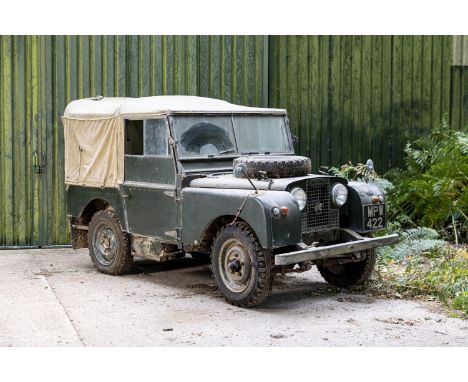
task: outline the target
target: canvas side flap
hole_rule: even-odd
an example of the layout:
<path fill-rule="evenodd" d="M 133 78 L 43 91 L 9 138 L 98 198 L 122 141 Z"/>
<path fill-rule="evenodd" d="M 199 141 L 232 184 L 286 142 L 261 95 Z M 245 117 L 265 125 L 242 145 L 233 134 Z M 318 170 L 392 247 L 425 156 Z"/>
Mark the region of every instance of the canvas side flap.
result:
<path fill-rule="evenodd" d="M 65 183 L 85 186 L 100 187 L 115 187 L 123 182 L 124 138 L 124 122 L 123 118 L 119 117 L 96 119 L 74 119 L 64 117 L 65 155 Z"/>

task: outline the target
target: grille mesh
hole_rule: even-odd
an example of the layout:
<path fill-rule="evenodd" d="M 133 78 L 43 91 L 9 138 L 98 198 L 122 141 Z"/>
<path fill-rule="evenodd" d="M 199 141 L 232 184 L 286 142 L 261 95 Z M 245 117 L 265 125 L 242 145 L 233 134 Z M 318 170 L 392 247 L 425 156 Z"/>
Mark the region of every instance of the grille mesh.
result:
<path fill-rule="evenodd" d="M 328 179 L 314 179 L 312 180 L 308 180 L 306 184 L 307 204 L 305 210 L 301 215 L 302 231 L 304 233 L 314 232 L 331 229 L 339 227 L 339 211 L 330 203 L 330 185 Z"/>

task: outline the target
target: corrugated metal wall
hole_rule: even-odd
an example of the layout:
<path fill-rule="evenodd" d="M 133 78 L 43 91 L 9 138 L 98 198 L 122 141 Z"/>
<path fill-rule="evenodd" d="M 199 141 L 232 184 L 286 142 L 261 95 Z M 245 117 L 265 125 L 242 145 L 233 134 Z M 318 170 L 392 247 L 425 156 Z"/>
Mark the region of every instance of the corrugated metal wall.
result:
<path fill-rule="evenodd" d="M 455 126 L 467 124 L 468 118 L 468 36 L 454 36 L 452 66 L 452 87 L 451 91 L 452 99 L 451 98 L 452 109 L 451 118 L 452 122 Z"/>
<path fill-rule="evenodd" d="M 451 113 L 453 123 L 458 126 L 467 122 L 467 103 L 468 85 L 463 67 L 451 67 L 452 36 L 271 36 L 104 36 L 36 36 L 20 37 L 0 36 L 0 245 L 40 245 L 68 243 L 68 229 L 66 225 L 63 177 L 63 136 L 60 118 L 67 103 L 74 99 L 100 94 L 106 96 L 140 96 L 164 94 L 185 94 L 208 96 L 246 105 L 284 107 L 288 109 L 292 128 L 301 137 L 297 152 L 312 157 L 313 166 L 328 164 L 337 166 L 349 160 L 363 161 L 370 157 L 374 158 L 377 169 L 382 171 L 401 163 L 402 149 L 407 140 L 427 132 L 447 112 Z M 45 153 L 47 169 L 42 175 L 34 172 L 34 153 Z"/>
<path fill-rule="evenodd" d="M 452 85 L 451 94 L 452 98 L 451 101 L 452 105 L 451 114 L 451 122 L 453 126 L 466 126 L 468 123 L 468 66 L 452 66 Z"/>
<path fill-rule="evenodd" d="M 374 160 L 377 171 L 384 172 L 394 166 L 401 164 L 404 146 L 407 141 L 427 133 L 440 120 L 444 113 L 452 113 L 456 127 L 468 122 L 457 117 L 462 105 L 457 99 L 450 109 L 452 36 L 278 36 L 270 38 L 270 105 L 288 108 L 292 128 L 300 138 L 299 151 L 312 159 L 313 166 L 324 165 L 338 166 L 349 161 L 362 162 L 371 156 Z M 458 79 L 452 79 L 460 86 Z"/>
<path fill-rule="evenodd" d="M 0 36 L 0 229 L 0 245 L 39 245 L 68 243 L 63 180 L 63 134 L 60 118 L 67 103 L 74 99 L 100 94 L 106 96 L 140 96 L 170 94 L 199 95 L 225 99 L 239 104 L 267 105 L 267 56 L 265 56 L 267 39 L 262 36 L 105 36 L 34 36 L 20 37 Z M 34 173 L 34 152 L 46 154 L 47 170 L 43 175 Z"/>

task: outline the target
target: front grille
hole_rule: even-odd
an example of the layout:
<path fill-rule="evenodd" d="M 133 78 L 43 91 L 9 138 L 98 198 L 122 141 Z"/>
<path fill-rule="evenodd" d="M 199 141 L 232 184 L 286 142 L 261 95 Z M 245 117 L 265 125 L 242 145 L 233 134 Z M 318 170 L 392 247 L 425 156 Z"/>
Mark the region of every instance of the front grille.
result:
<path fill-rule="evenodd" d="M 307 233 L 321 231 L 340 227 L 339 226 L 339 212 L 330 201 L 330 186 L 329 179 L 322 178 L 316 179 L 308 180 L 306 186 L 307 202 L 305 210 L 301 215 L 302 233 Z"/>

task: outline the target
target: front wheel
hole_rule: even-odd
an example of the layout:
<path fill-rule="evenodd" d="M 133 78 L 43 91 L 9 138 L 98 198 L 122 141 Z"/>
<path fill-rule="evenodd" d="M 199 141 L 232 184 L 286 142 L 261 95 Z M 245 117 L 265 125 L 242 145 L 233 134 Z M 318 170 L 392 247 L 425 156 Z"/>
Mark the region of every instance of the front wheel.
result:
<path fill-rule="evenodd" d="M 212 249 L 212 267 L 215 279 L 219 288 L 226 300 L 235 305 L 242 307 L 251 307 L 260 304 L 268 295 L 271 290 L 273 278 L 272 273 L 272 252 L 262 248 L 255 234 L 247 224 L 239 222 L 234 224 L 229 224 L 222 227 L 215 238 Z"/>
<path fill-rule="evenodd" d="M 325 265 L 316 265 L 322 277 L 330 284 L 339 287 L 345 288 L 364 284 L 370 277 L 374 268 L 376 260 L 374 249 L 365 250 L 366 257 L 363 261 L 357 262 L 352 262 L 343 264 Z"/>

